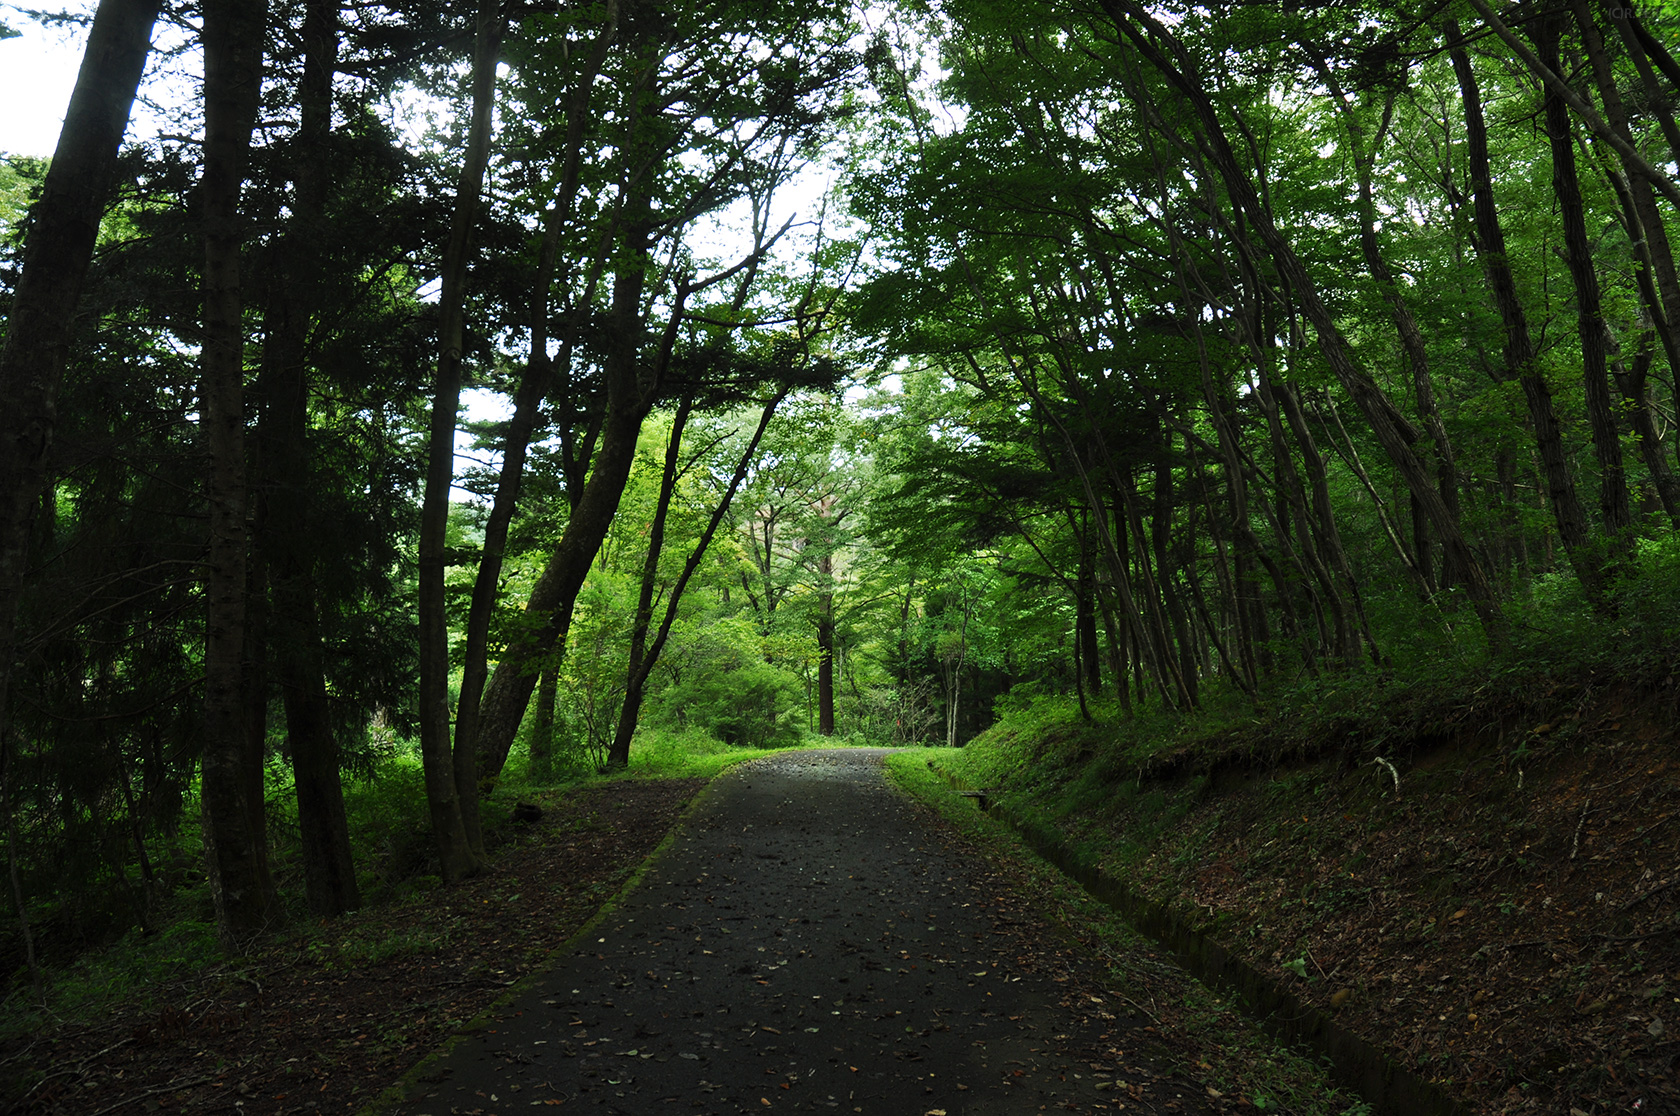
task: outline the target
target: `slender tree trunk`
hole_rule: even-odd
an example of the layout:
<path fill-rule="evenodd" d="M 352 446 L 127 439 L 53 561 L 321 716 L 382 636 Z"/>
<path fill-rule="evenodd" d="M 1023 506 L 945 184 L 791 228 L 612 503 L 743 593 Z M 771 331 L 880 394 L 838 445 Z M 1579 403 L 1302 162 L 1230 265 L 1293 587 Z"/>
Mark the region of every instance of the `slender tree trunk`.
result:
<path fill-rule="evenodd" d="M 563 163 L 555 199 L 544 222 L 536 277 L 531 292 L 529 357 L 514 398 L 514 412 L 503 441 L 501 467 L 489 517 L 486 522 L 480 560 L 473 587 L 463 650 L 463 671 L 454 738 L 454 753 L 458 763 L 464 749 L 476 753 L 478 773 L 486 787 L 498 776 L 505 758 L 486 754 L 479 748 L 478 727 L 483 693 L 488 677 L 488 635 L 500 582 L 509 527 L 516 510 L 530 441 L 554 379 L 553 364 L 548 353 L 550 305 L 561 233 L 570 220 L 580 172 L 584 131 L 595 80 L 616 35 L 617 0 L 611 0 L 606 9 L 606 19 L 571 98 L 562 150 Z M 597 271 L 592 272 L 584 303 L 592 297 Z M 570 352 L 562 352 L 562 359 L 569 363 Z"/>
<path fill-rule="evenodd" d="M 260 824 L 251 811 L 249 758 L 242 700 L 247 554 L 243 392 L 244 338 L 239 264 L 242 240 L 238 208 L 261 85 L 267 3 L 248 0 L 207 0 L 204 10 L 205 98 L 206 131 L 202 196 L 204 240 L 201 422 L 210 457 L 205 716 L 201 787 L 203 833 L 210 887 L 222 939 L 231 948 L 267 926 L 279 915 Z"/>
<path fill-rule="evenodd" d="M 10 682 L 17 655 L 17 619 L 28 562 L 32 522 L 46 481 L 56 417 L 56 399 L 71 341 L 74 318 L 97 239 L 123 135 L 148 55 L 160 0 L 101 0 L 40 199 L 31 210 L 32 221 L 0 351 L 0 735 L 6 731 Z"/>
<path fill-rule="evenodd" d="M 4 811 L 9 876 L 9 880 L 27 965 L 38 1001 L 46 1007 L 45 984 L 36 954 L 35 937 L 29 920 L 28 907 L 19 872 L 18 839 L 15 810 L 15 797 L 13 793 L 15 758 L 12 734 L 0 728 L 0 811 Z"/>
<path fill-rule="evenodd" d="M 1310 274 L 1279 230 L 1235 156 L 1217 112 L 1186 49 L 1136 0 L 1101 0 L 1117 27 L 1192 107 L 1201 124 L 1205 149 L 1238 209 L 1248 216 L 1253 228 L 1314 329 L 1326 362 L 1367 418 L 1378 441 L 1424 509 L 1444 546 L 1452 551 L 1465 573 L 1465 590 L 1477 612 L 1491 649 L 1498 655 L 1509 645 L 1508 625 L 1480 565 L 1411 446 L 1416 436 L 1376 383 L 1358 364 L 1351 348 L 1320 296 Z"/>
<path fill-rule="evenodd" d="M 1176 587 L 1173 568 L 1171 538 L 1174 528 L 1174 510 L 1177 505 L 1174 489 L 1171 431 L 1164 429 L 1155 449 L 1150 536 L 1157 582 L 1177 653 L 1179 671 L 1189 706 L 1194 709 L 1199 703 L 1198 668 L 1195 660 L 1194 641 L 1187 611 Z"/>
<path fill-rule="evenodd" d="M 1078 535 L 1079 553 L 1075 597 L 1075 642 L 1085 674 L 1084 684 L 1093 694 L 1101 692 L 1101 669 L 1096 614 L 1095 574 L 1089 548 L 1088 530 L 1081 530 Z M 1087 508 L 1083 518 L 1088 520 L 1090 512 Z"/>
<path fill-rule="evenodd" d="M 1578 332 L 1582 348 L 1585 395 L 1593 445 L 1600 471 L 1600 509 L 1614 564 L 1624 567 L 1631 544 L 1631 517 L 1618 428 L 1608 377 L 1608 363 L 1617 348 L 1603 317 L 1599 284 L 1594 263 L 1574 154 L 1574 137 L 1565 102 L 1549 88 L 1544 97 L 1544 114 L 1553 162 L 1553 187 L 1562 220 L 1567 261 L 1576 296 Z M 1562 70 L 1558 44 L 1559 20 L 1547 18 L 1535 25 L 1534 33 L 1542 61 L 1555 70 Z"/>
<path fill-rule="evenodd" d="M 1302 452 L 1302 457 L 1311 485 L 1314 519 L 1319 548 L 1325 564 L 1345 582 L 1359 628 L 1373 661 L 1380 662 L 1381 656 L 1370 628 L 1358 583 L 1348 562 L 1331 500 L 1327 472 L 1300 405 L 1297 387 L 1292 381 L 1274 384 L 1274 395 Z M 1457 485 L 1452 482 L 1454 515 L 1457 514 Z"/>
<path fill-rule="evenodd" d="M 271 566 L 275 624 L 274 655 L 287 723 L 308 907 L 316 917 L 332 917 L 360 906 L 342 788 L 340 748 L 333 727 L 326 683 L 310 510 L 311 467 L 308 443 L 310 384 L 307 349 L 310 326 L 322 308 L 316 287 L 319 263 L 317 246 L 330 234 L 326 224 L 328 142 L 331 135 L 331 85 L 338 53 L 338 14 L 335 0 L 308 0 L 302 30 L 305 59 L 299 92 L 300 124 L 292 167 L 294 195 L 290 226 L 281 245 L 281 274 L 272 297 L 259 437 L 264 508 L 258 541 Z"/>
<path fill-rule="evenodd" d="M 1652 409 L 1647 387 L 1649 370 L 1652 360 L 1651 333 L 1647 331 L 1630 370 L 1624 369 L 1618 361 L 1613 369 L 1619 390 L 1625 401 L 1630 423 L 1636 437 L 1643 462 L 1651 476 L 1661 503 L 1673 527 L 1680 531 L 1680 479 L 1675 476 L 1666 457 L 1663 444 L 1652 417 Z"/>
<path fill-rule="evenodd" d="M 690 580 L 699 567 L 720 524 L 724 520 L 747 473 L 770 420 L 787 393 L 785 386 L 763 407 L 758 424 L 708 522 L 667 595 L 664 615 L 650 646 L 644 644 L 647 629 L 651 621 L 652 585 L 663 534 L 664 506 L 656 514 L 657 532 L 650 532 L 650 553 L 644 572 L 642 596 L 632 640 L 631 662 L 623 704 L 608 758 L 608 767 L 624 768 L 628 762 L 629 751 L 645 690 L 646 682 L 658 660 L 676 618 L 678 606 Z M 662 505 L 668 506 L 669 491 L 675 484 L 674 463 L 681 430 L 675 430 L 667 458 L 667 484 L 662 485 Z"/>
<path fill-rule="evenodd" d="M 628 765 L 630 747 L 652 663 L 647 661 L 647 638 L 652 625 L 652 615 L 658 582 L 658 570 L 670 506 L 681 472 L 681 443 L 693 406 L 692 397 L 684 397 L 674 414 L 668 439 L 660 489 L 648 534 L 648 543 L 641 576 L 638 601 L 629 645 L 625 694 L 617 727 L 607 760 L 608 768 L 622 769 Z"/>
<path fill-rule="evenodd" d="M 269 846 L 266 813 L 267 718 L 269 691 L 269 619 L 267 569 L 259 552 L 253 546 L 247 568 L 246 597 L 247 604 L 243 637 L 241 695 L 242 754 L 239 761 L 253 844 L 265 849 Z"/>
<path fill-rule="evenodd" d="M 817 596 L 816 632 L 818 651 L 818 734 L 827 737 L 835 735 L 835 689 L 834 668 L 835 646 L 835 602 L 833 588 L 833 554 L 825 542 L 825 549 L 817 559 L 817 572 L 820 584 Z"/>
<path fill-rule="evenodd" d="M 1447 21 L 1447 38 L 1455 44 L 1449 52 L 1461 92 L 1466 128 L 1468 175 L 1472 187 L 1478 248 L 1492 299 L 1505 329 L 1504 376 L 1520 382 L 1545 473 L 1554 517 L 1569 559 L 1584 588 L 1596 601 L 1603 598 L 1603 575 L 1589 550 L 1589 525 L 1577 493 L 1548 384 L 1544 377 L 1516 287 L 1492 187 L 1486 124 L 1477 79 L 1455 22 Z"/>
<path fill-rule="evenodd" d="M 1637 260 L 1646 264 L 1655 283 L 1655 294 L 1642 285 L 1640 290 L 1671 368 L 1680 369 L 1680 269 L 1676 266 L 1672 246 L 1649 179 L 1630 170 L 1618 195 L 1625 189 L 1631 212 L 1629 233 Z M 1633 144 L 1633 136 L 1627 112 L 1605 44 L 1585 0 L 1572 0 L 1572 7 L 1599 94 L 1608 127 L 1628 145 Z"/>
<path fill-rule="evenodd" d="M 511 746 L 537 680 L 538 666 L 562 646 L 577 596 L 614 517 L 633 463 L 640 429 L 651 406 L 652 392 L 643 393 L 639 344 L 644 326 L 641 302 L 647 274 L 649 224 L 639 217 L 626 229 L 627 259 L 615 277 L 604 370 L 610 398 L 593 467 L 561 538 L 526 602 L 527 622 L 512 637 L 486 687 L 480 714 L 478 747 L 499 770 Z M 632 213 L 646 213 L 646 199 L 633 199 L 626 207 Z M 657 369 L 646 378 L 657 385 Z"/>
<path fill-rule="evenodd" d="M 1361 251 L 1368 270 L 1384 293 L 1407 366 L 1410 370 L 1418 412 L 1434 446 L 1439 492 L 1449 514 L 1457 521 L 1461 516 L 1455 453 L 1437 403 L 1426 342 L 1399 284 L 1381 249 L 1372 184 L 1373 167 L 1393 105 L 1392 97 L 1385 108 L 1384 125 L 1369 146 L 1358 113 L 1328 66 L 1315 57 L 1315 68 L 1326 83 L 1349 136 L 1350 153 L 1357 177 Z M 1422 507 L 1413 501 L 1416 560 L 1426 583 L 1435 588 L 1428 541 L 1428 519 Z M 1443 562 L 1438 586 L 1451 587 L 1456 575 L 1449 563 Z"/>
<path fill-rule="evenodd" d="M 496 70 L 505 21 L 500 0 L 479 0 L 472 72 L 472 117 L 459 178 L 450 235 L 442 267 L 439 310 L 439 357 L 430 426 L 419 543 L 419 614 L 420 644 L 419 715 L 421 746 L 430 812 L 444 880 L 452 884 L 484 869 L 475 757 L 471 749 L 453 749 L 448 689 L 450 671 L 444 581 L 447 562 L 445 547 L 450 490 L 454 468 L 454 440 L 461 393 L 465 282 L 470 238 L 477 220 L 481 189 L 489 155 Z"/>
<path fill-rule="evenodd" d="M 538 783 L 546 783 L 554 778 L 555 725 L 559 670 L 557 665 L 550 665 L 541 671 L 537 695 L 535 716 L 529 742 L 529 780 Z"/>

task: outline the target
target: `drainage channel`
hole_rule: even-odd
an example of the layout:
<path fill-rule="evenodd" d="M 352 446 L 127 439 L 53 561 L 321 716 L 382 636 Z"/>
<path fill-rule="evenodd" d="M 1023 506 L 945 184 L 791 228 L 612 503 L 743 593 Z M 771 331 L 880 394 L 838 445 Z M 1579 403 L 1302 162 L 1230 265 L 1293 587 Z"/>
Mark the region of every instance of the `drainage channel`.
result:
<path fill-rule="evenodd" d="M 1024 819 L 998 802 L 979 799 L 987 813 L 1007 824 L 1041 856 L 1099 900 L 1122 916 L 1133 928 L 1162 947 L 1203 984 L 1234 995 L 1247 1013 L 1269 1032 L 1287 1042 L 1304 1044 L 1328 1058 L 1335 1076 L 1385 1116 L 1468 1116 L 1468 1110 L 1439 1087 L 1388 1057 L 1381 1049 L 1336 1023 L 1328 1014 L 1303 1002 L 1208 935 L 1190 926 L 1179 914 L 1078 858 L 1053 831 Z"/>

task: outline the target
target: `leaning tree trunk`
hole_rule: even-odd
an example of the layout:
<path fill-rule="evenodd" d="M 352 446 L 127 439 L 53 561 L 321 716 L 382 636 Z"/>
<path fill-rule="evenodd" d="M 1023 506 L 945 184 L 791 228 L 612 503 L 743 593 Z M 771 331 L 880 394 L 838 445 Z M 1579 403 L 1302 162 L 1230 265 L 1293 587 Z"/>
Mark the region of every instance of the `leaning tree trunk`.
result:
<path fill-rule="evenodd" d="M 1618 193 L 1625 191 L 1630 214 L 1628 231 L 1638 260 L 1648 267 L 1650 277 L 1655 281 L 1655 291 L 1642 284 L 1641 290 L 1651 321 L 1671 368 L 1680 369 L 1680 270 L 1676 266 L 1671 243 L 1650 182 L 1636 173 L 1629 173 Z M 1606 46 L 1584 0 L 1573 0 L 1572 7 L 1599 94 L 1608 127 L 1627 144 L 1634 142 L 1628 114 Z"/>
<path fill-rule="evenodd" d="M 1377 232 L 1377 213 L 1372 186 L 1373 168 L 1385 128 L 1381 129 L 1367 149 L 1365 130 L 1358 115 L 1328 65 L 1314 56 L 1315 69 L 1324 80 L 1349 136 L 1350 156 L 1356 171 L 1361 250 L 1368 270 L 1383 292 L 1410 372 L 1418 411 L 1434 445 L 1439 491 L 1450 515 L 1456 520 L 1460 515 L 1456 456 L 1436 400 L 1425 339 L 1390 265 L 1383 254 Z M 1432 567 L 1425 546 L 1428 520 L 1414 500 L 1413 505 L 1419 529 L 1416 559 L 1428 585 Z M 1443 562 L 1439 586 L 1450 587 L 1457 575 L 1449 563 Z M 1391 98 L 1385 111 L 1385 126 L 1393 103 Z"/>
<path fill-rule="evenodd" d="M 1599 601 L 1604 594 L 1603 575 L 1589 550 L 1589 523 L 1578 496 L 1549 387 L 1544 376 L 1519 297 L 1492 188 L 1486 125 L 1477 79 L 1455 22 L 1446 22 L 1447 37 L 1456 44 L 1448 51 L 1460 88 L 1466 127 L 1468 174 L 1472 187 L 1478 252 L 1505 335 L 1504 356 L 1505 376 L 1517 380 L 1522 388 L 1544 471 L 1554 518 L 1571 564 L 1589 595 Z"/>
<path fill-rule="evenodd" d="M 562 646 L 576 598 L 613 520 L 632 467 L 642 423 L 651 408 L 652 391 L 644 394 L 639 375 L 642 366 L 639 344 L 644 326 L 642 299 L 648 271 L 649 242 L 645 199 L 633 198 L 625 211 L 640 215 L 624 232 L 625 252 L 614 282 L 612 305 L 607 324 L 605 371 L 609 400 L 592 469 L 561 538 L 527 600 L 524 612 L 529 621 L 514 632 L 486 687 L 479 715 L 477 747 L 486 772 L 500 772 L 530 701 L 542 664 Z M 657 384 L 658 370 L 647 378 Z"/>
<path fill-rule="evenodd" d="M 1629 501 L 1618 428 L 1608 377 L 1608 362 L 1616 346 L 1603 317 L 1599 284 L 1594 265 L 1574 153 L 1574 136 L 1564 100 L 1548 88 L 1544 98 L 1544 115 L 1553 161 L 1553 185 L 1563 225 L 1567 262 L 1576 296 L 1577 327 L 1582 349 L 1584 387 L 1593 445 L 1600 470 L 1600 510 L 1615 562 L 1624 563 L 1631 545 Z M 1535 35 L 1542 60 L 1555 70 L 1560 70 L 1558 22 L 1547 18 L 1536 27 Z"/>
<path fill-rule="evenodd" d="M 1465 575 L 1464 586 L 1494 653 L 1502 653 L 1509 644 L 1508 623 L 1495 598 L 1481 566 L 1412 447 L 1414 433 L 1380 387 L 1358 363 L 1352 349 L 1320 296 L 1310 273 L 1276 225 L 1269 208 L 1262 203 L 1253 181 L 1241 168 L 1213 102 L 1187 50 L 1136 0 L 1101 0 L 1117 28 L 1131 40 L 1150 63 L 1192 107 L 1202 126 L 1199 138 L 1237 208 L 1244 213 L 1316 333 L 1327 364 L 1366 417 L 1374 434 Z"/>
<path fill-rule="evenodd" d="M 418 553 L 419 669 L 419 716 L 421 751 L 431 818 L 444 880 L 452 884 L 482 870 L 485 865 L 479 820 L 476 763 L 471 751 L 453 750 L 448 689 L 450 669 L 445 594 L 447 520 L 454 465 L 454 441 L 462 383 L 464 293 L 470 237 L 476 222 L 490 144 L 496 70 L 505 20 L 499 0 L 480 0 L 472 72 L 473 107 L 466 149 L 458 179 L 454 213 L 442 267 L 439 310 L 439 352 L 430 425 Z"/>
<path fill-rule="evenodd" d="M 539 419 L 542 405 L 552 389 L 554 364 L 548 353 L 550 302 L 561 235 L 571 218 L 582 160 L 583 142 L 595 80 L 616 35 L 616 0 L 607 5 L 605 21 L 571 98 L 562 150 L 562 168 L 554 201 L 546 215 L 530 302 L 530 345 L 527 364 L 514 395 L 514 414 L 507 425 L 497 486 L 486 525 L 470 602 L 462 658 L 462 677 L 453 746 L 458 766 L 464 752 L 472 753 L 486 789 L 500 772 L 501 763 L 489 764 L 478 748 L 478 722 L 488 670 L 489 631 L 500 586 L 507 539 L 519 498 L 529 445 Z M 598 265 L 591 273 L 581 303 L 588 304 L 600 272 Z M 563 348 L 562 361 L 569 364 L 570 356 Z"/>
<path fill-rule="evenodd" d="M 122 138 L 150 49 L 150 38 L 161 0 L 101 0 L 40 200 L 31 208 L 32 221 L 0 353 L 0 735 L 6 731 L 9 685 L 17 653 L 17 622 L 34 513 L 45 481 L 56 417 L 56 398 L 70 344 L 73 320 L 94 250 Z"/>
<path fill-rule="evenodd" d="M 242 692 L 247 543 L 243 396 L 244 346 L 239 265 L 241 236 L 238 207 L 261 84 L 267 0 L 208 0 L 204 8 L 204 95 L 206 126 L 202 196 L 204 239 L 201 421 L 209 454 L 209 549 L 206 580 L 208 611 L 205 645 L 206 680 L 201 795 L 207 868 L 220 934 L 230 948 L 260 930 L 278 916 L 278 907 L 248 793 L 250 756 L 245 744 Z"/>

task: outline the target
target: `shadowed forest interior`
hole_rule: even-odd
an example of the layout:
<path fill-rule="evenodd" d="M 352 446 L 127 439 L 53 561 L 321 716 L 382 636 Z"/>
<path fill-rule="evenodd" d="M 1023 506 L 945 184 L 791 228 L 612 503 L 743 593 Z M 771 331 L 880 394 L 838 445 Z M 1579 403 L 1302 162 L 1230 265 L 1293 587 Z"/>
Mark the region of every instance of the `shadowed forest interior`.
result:
<path fill-rule="evenodd" d="M 1400 752 L 1466 726 L 1431 710 L 1485 708 L 1503 774 L 1544 737 L 1500 720 L 1567 685 L 1646 704 L 1669 691 L 1680 638 L 1680 9 L 1579 0 L 1235 3 L 747 0 L 341 4 L 338 0 L 101 0 L 56 154 L 0 157 L 0 800 L 6 852 L 8 1010 L 26 1025 L 88 958 L 167 934 L 204 959 L 281 930 L 480 877 L 518 801 L 614 773 L 689 776 L 768 749 L 820 744 L 1016 748 L 972 776 L 1002 790 L 1044 755 L 1076 791 L 1214 770 L 1225 743 L 1258 730 L 1243 764 L 1336 754 L 1401 795 Z M 1672 708 L 1648 716 L 1672 749 Z M 129 130 L 136 102 L 162 124 Z"/>

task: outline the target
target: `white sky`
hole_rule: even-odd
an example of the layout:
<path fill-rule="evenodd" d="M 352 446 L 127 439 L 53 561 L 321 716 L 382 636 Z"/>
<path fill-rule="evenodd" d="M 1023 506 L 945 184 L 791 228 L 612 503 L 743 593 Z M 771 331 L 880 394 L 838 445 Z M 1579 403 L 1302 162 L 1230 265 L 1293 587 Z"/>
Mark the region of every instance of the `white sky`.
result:
<path fill-rule="evenodd" d="M 47 29 L 17 12 L 14 4 L 0 5 L 0 22 L 21 33 L 21 37 L 0 41 L 0 124 L 0 152 L 44 156 L 52 154 L 80 63 L 85 39 L 85 28 Z M 60 0 L 59 5 L 70 11 L 93 11 L 92 0 Z"/>

